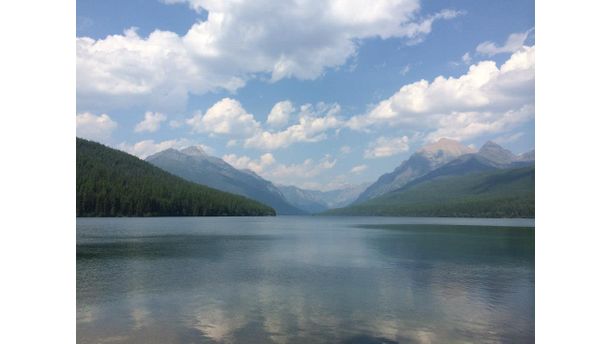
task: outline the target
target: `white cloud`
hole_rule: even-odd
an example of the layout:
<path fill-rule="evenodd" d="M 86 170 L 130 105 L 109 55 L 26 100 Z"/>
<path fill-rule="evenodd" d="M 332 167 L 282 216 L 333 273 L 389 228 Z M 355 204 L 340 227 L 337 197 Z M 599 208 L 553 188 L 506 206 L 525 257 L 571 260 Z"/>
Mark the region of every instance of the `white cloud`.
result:
<path fill-rule="evenodd" d="M 472 62 L 472 58 L 469 52 L 466 52 L 462 57 L 462 62 L 467 65 L 468 65 Z"/>
<path fill-rule="evenodd" d="M 285 100 L 275 104 L 268 115 L 267 120 L 267 124 L 276 127 L 280 127 L 285 125 L 288 123 L 290 115 L 295 111 L 295 109 L 292 104 L 290 100 Z"/>
<path fill-rule="evenodd" d="M 301 163 L 291 164 L 284 164 L 277 161 L 271 153 L 266 153 L 255 159 L 245 156 L 238 156 L 234 154 L 223 155 L 223 160 L 235 167 L 241 169 L 250 169 L 265 178 L 271 180 L 279 184 L 304 185 L 313 181 L 311 179 L 318 176 L 325 171 L 331 169 L 335 166 L 337 160 L 332 158 L 330 155 L 326 155 L 318 161 L 307 159 Z"/>
<path fill-rule="evenodd" d="M 419 42 L 430 32 L 434 20 L 455 18 L 460 12 L 445 10 L 429 16 L 420 16 L 420 0 L 383 0 L 374 2 L 367 0 L 292 1 L 288 2 L 266 1 L 230 1 L 194 0 L 189 2 L 192 8 L 207 12 L 207 20 L 195 22 L 184 36 L 168 31 L 157 30 L 142 38 L 135 29 L 130 29 L 119 35 L 113 35 L 98 40 L 87 37 L 77 37 L 77 94 L 79 106 L 108 106 L 125 107 L 136 104 L 146 104 L 160 110 L 184 106 L 189 94 L 200 94 L 219 89 L 234 91 L 259 74 L 267 76 L 272 82 L 285 78 L 314 79 L 323 74 L 326 69 L 339 67 L 356 54 L 360 41 L 369 38 L 387 39 L 393 37 L 405 38 L 409 43 Z"/>
<path fill-rule="evenodd" d="M 350 172 L 355 174 L 359 174 L 367 169 L 367 166 L 362 164 L 363 165 L 357 165 L 353 167 L 350 171 Z"/>
<path fill-rule="evenodd" d="M 265 153 L 258 158 L 260 159 L 252 159 L 246 156 L 238 156 L 234 154 L 229 154 L 222 157 L 224 161 L 225 161 L 236 168 L 241 169 L 248 169 L 260 174 L 264 173 L 265 168 L 276 163 L 274 156 L 270 153 Z"/>
<path fill-rule="evenodd" d="M 483 55 L 490 56 L 496 55 L 502 53 L 512 53 L 521 49 L 524 45 L 532 30 L 531 29 L 525 32 L 510 34 L 503 46 L 499 46 L 495 43 L 490 41 L 484 42 L 478 45 L 476 49 L 477 52 Z"/>
<path fill-rule="evenodd" d="M 184 122 L 191 127 L 194 132 L 233 137 L 227 142 L 228 146 L 236 146 L 241 141 L 245 147 L 267 150 L 273 150 L 286 147 L 298 142 L 317 142 L 327 138 L 327 131 L 333 129 L 340 129 L 345 122 L 337 116 L 342 111 L 338 104 L 319 103 L 314 106 L 310 104 L 301 105 L 299 112 L 296 116 L 298 122 L 282 130 L 264 130 L 261 123 L 257 121 L 253 115 L 247 112 L 237 100 L 229 98 L 224 98 L 216 103 L 203 114 L 197 111 L 192 117 Z M 276 104 L 271 114 L 273 118 L 280 112 L 295 111 L 290 101 L 284 101 Z M 273 122 L 279 118 L 277 116 Z"/>
<path fill-rule="evenodd" d="M 534 105 L 526 105 L 516 110 L 510 110 L 501 113 L 487 112 L 454 112 L 440 119 L 440 128 L 428 134 L 426 138 L 427 141 L 435 141 L 441 138 L 448 138 L 462 141 L 488 134 L 493 134 L 507 131 L 534 118 Z"/>
<path fill-rule="evenodd" d="M 345 145 L 340 148 L 341 153 L 346 154 L 352 153 L 351 152 L 352 150 L 350 146 L 346 145 Z"/>
<path fill-rule="evenodd" d="M 406 65 L 400 70 L 400 74 L 404 76 L 405 75 L 411 70 L 411 66 L 408 64 Z"/>
<path fill-rule="evenodd" d="M 245 84 L 240 80 L 223 77 L 223 81 L 212 72 L 204 72 L 185 48 L 182 38 L 172 32 L 156 30 L 145 38 L 139 36 L 135 29 L 128 29 L 121 35 L 113 35 L 97 40 L 86 37 L 78 37 L 76 43 L 77 100 L 80 106 L 114 108 L 118 108 L 141 104 L 157 109 L 179 109 L 186 103 L 189 92 L 202 93 L 212 89 L 215 82 L 226 83 L 224 88 L 233 90 Z"/>
<path fill-rule="evenodd" d="M 369 143 L 369 148 L 364 151 L 364 157 L 369 159 L 374 158 L 378 158 L 391 156 L 406 152 L 410 149 L 409 142 L 409 138 L 405 136 L 395 138 L 379 137 L 376 141 Z"/>
<path fill-rule="evenodd" d="M 535 46 L 522 48 L 511 55 L 509 59 L 498 68 L 494 61 L 482 61 L 469 67 L 468 73 L 456 78 L 439 76 L 432 81 L 423 80 L 406 85 L 393 95 L 377 104 L 366 114 L 352 117 L 346 125 L 353 129 L 362 130 L 372 126 L 405 126 L 415 131 L 428 134 L 429 139 L 445 134 L 461 140 L 483 134 L 504 131 L 533 117 L 535 61 Z"/>
<path fill-rule="evenodd" d="M 286 164 L 279 164 L 270 171 L 264 174 L 266 176 L 273 180 L 283 183 L 292 182 L 292 181 L 309 179 L 320 175 L 323 171 L 328 170 L 334 167 L 337 161 L 329 155 L 325 155 L 323 158 L 316 162 L 311 159 L 305 159 L 302 163 L 285 165 Z"/>
<path fill-rule="evenodd" d="M 298 142 L 317 142 L 327 138 L 326 132 L 331 129 L 341 128 L 344 124 L 343 120 L 337 117 L 341 109 L 338 104 L 328 104 L 320 103 L 314 107 L 309 104 L 302 105 L 298 117 L 298 123 L 290 126 L 284 130 L 275 132 L 271 131 L 261 130 L 245 141 L 245 147 L 249 147 L 269 150 L 273 150 L 287 147 L 292 144 Z"/>
<path fill-rule="evenodd" d="M 407 45 L 412 46 L 420 43 L 424 41 L 426 34 L 431 32 L 433 22 L 440 19 L 451 19 L 466 13 L 463 11 L 458 11 L 445 9 L 439 12 L 429 16 L 425 19 L 419 22 L 414 22 L 407 25 L 408 32 L 415 33 L 409 36 L 409 38 L 406 42 Z"/>
<path fill-rule="evenodd" d="M 246 111 L 237 100 L 229 98 L 224 98 L 216 103 L 205 112 L 204 116 L 199 112 L 185 122 L 192 127 L 193 131 L 200 133 L 207 133 L 241 137 L 251 135 L 259 129 L 259 123 L 255 120 L 254 116 Z"/>
<path fill-rule="evenodd" d="M 111 117 L 106 114 L 96 115 L 89 112 L 85 112 L 76 115 L 76 133 L 78 137 L 84 138 L 92 140 L 101 141 L 109 138 L 114 130 L 117 126 L 117 123 L 111 119 Z"/>
<path fill-rule="evenodd" d="M 155 142 L 154 140 L 145 140 L 132 144 L 130 144 L 123 142 L 117 146 L 117 148 L 142 159 L 161 151 L 171 148 L 180 149 L 196 144 L 190 140 L 183 138 L 180 139 L 167 140 L 159 142 Z M 201 145 L 198 145 L 211 155 L 213 150 L 209 147 Z"/>
<path fill-rule="evenodd" d="M 152 132 L 156 132 L 160 127 L 161 123 L 167 120 L 167 116 L 165 114 L 156 112 L 149 112 L 151 111 L 145 113 L 144 119 L 136 125 L 134 131 L 137 132 L 145 132 L 143 131 Z"/>

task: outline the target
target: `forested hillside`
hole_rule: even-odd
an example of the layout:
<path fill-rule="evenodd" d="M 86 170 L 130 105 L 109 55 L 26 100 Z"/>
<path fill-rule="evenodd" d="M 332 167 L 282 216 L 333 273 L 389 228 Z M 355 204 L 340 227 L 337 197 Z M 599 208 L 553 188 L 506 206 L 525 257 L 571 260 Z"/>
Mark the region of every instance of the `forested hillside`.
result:
<path fill-rule="evenodd" d="M 286 215 L 305 214 L 305 212 L 295 207 L 288 202 L 280 191 L 271 182 L 264 179 L 251 171 L 237 169 L 219 158 L 206 154 L 200 147 L 193 146 L 181 150 L 171 149 L 164 150 L 146 158 L 145 161 L 183 179 L 222 191 L 240 195 L 256 200 L 275 209 L 276 213 Z"/>
<path fill-rule="evenodd" d="M 496 170 L 457 176 L 444 176 L 436 178 L 424 178 L 395 191 L 359 204 L 344 208 L 331 210 L 325 214 L 332 215 L 367 215 L 390 216 L 432 216 L 455 217 L 535 217 L 535 211 L 535 166 L 521 168 Z"/>
<path fill-rule="evenodd" d="M 91 141 L 77 138 L 76 145 L 76 208 L 77 216 L 243 216 L 276 215 L 273 209 L 256 201 L 240 196 L 224 192 L 181 179 L 131 155 Z"/>

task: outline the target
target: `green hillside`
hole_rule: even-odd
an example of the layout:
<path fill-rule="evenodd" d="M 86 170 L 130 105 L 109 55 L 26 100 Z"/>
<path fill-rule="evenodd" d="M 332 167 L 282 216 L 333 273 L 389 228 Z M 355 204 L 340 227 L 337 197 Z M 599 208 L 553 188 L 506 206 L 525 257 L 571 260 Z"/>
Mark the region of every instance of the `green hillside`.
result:
<path fill-rule="evenodd" d="M 535 217 L 535 166 L 522 168 L 496 170 L 460 176 L 446 176 L 430 179 L 424 178 L 422 182 L 412 183 L 401 189 L 353 206 L 327 211 L 325 215 L 364 215 L 387 216 L 430 216 L 453 217 Z"/>
<path fill-rule="evenodd" d="M 77 138 L 76 145 L 76 191 L 76 208 L 77 216 L 243 216 L 276 215 L 273 209 L 260 203 L 241 196 L 228 193 L 183 180 L 131 155 L 91 141 Z"/>

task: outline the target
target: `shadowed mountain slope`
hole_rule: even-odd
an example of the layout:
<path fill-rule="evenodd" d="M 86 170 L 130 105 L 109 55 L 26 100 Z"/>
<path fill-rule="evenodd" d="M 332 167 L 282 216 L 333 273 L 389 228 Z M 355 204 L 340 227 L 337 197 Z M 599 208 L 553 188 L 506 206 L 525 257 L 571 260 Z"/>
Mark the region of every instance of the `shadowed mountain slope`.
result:
<path fill-rule="evenodd" d="M 77 138 L 76 143 L 76 216 L 239 216 L 276 215 L 273 209 L 256 201 L 237 195 L 224 192 L 187 181 L 160 169 L 127 153 L 107 147 L 98 143 Z"/>

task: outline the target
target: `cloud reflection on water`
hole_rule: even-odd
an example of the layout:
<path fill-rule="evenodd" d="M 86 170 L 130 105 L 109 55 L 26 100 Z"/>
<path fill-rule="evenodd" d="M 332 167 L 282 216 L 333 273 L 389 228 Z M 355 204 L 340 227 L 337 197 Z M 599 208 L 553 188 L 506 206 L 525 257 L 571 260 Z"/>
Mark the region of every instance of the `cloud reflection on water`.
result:
<path fill-rule="evenodd" d="M 479 235 L 461 235 L 445 238 L 392 230 L 365 229 L 337 230 L 312 229 L 311 223 L 302 232 L 296 223 L 299 233 L 272 235 L 258 240 L 256 235 L 199 236 L 186 239 L 178 237 L 160 246 L 151 238 L 131 245 L 132 252 L 148 251 L 143 257 L 118 253 L 127 246 L 120 239 L 110 256 L 78 260 L 77 335 L 80 343 L 97 341 L 166 343 L 191 342 L 235 343 L 250 342 L 287 343 L 347 342 L 364 343 L 431 343 L 455 340 L 512 341 L 533 342 L 533 265 L 529 254 L 525 255 L 523 246 L 530 243 L 530 235 L 517 241 L 515 237 Z M 158 256 L 148 250 L 157 246 L 165 252 Z"/>

